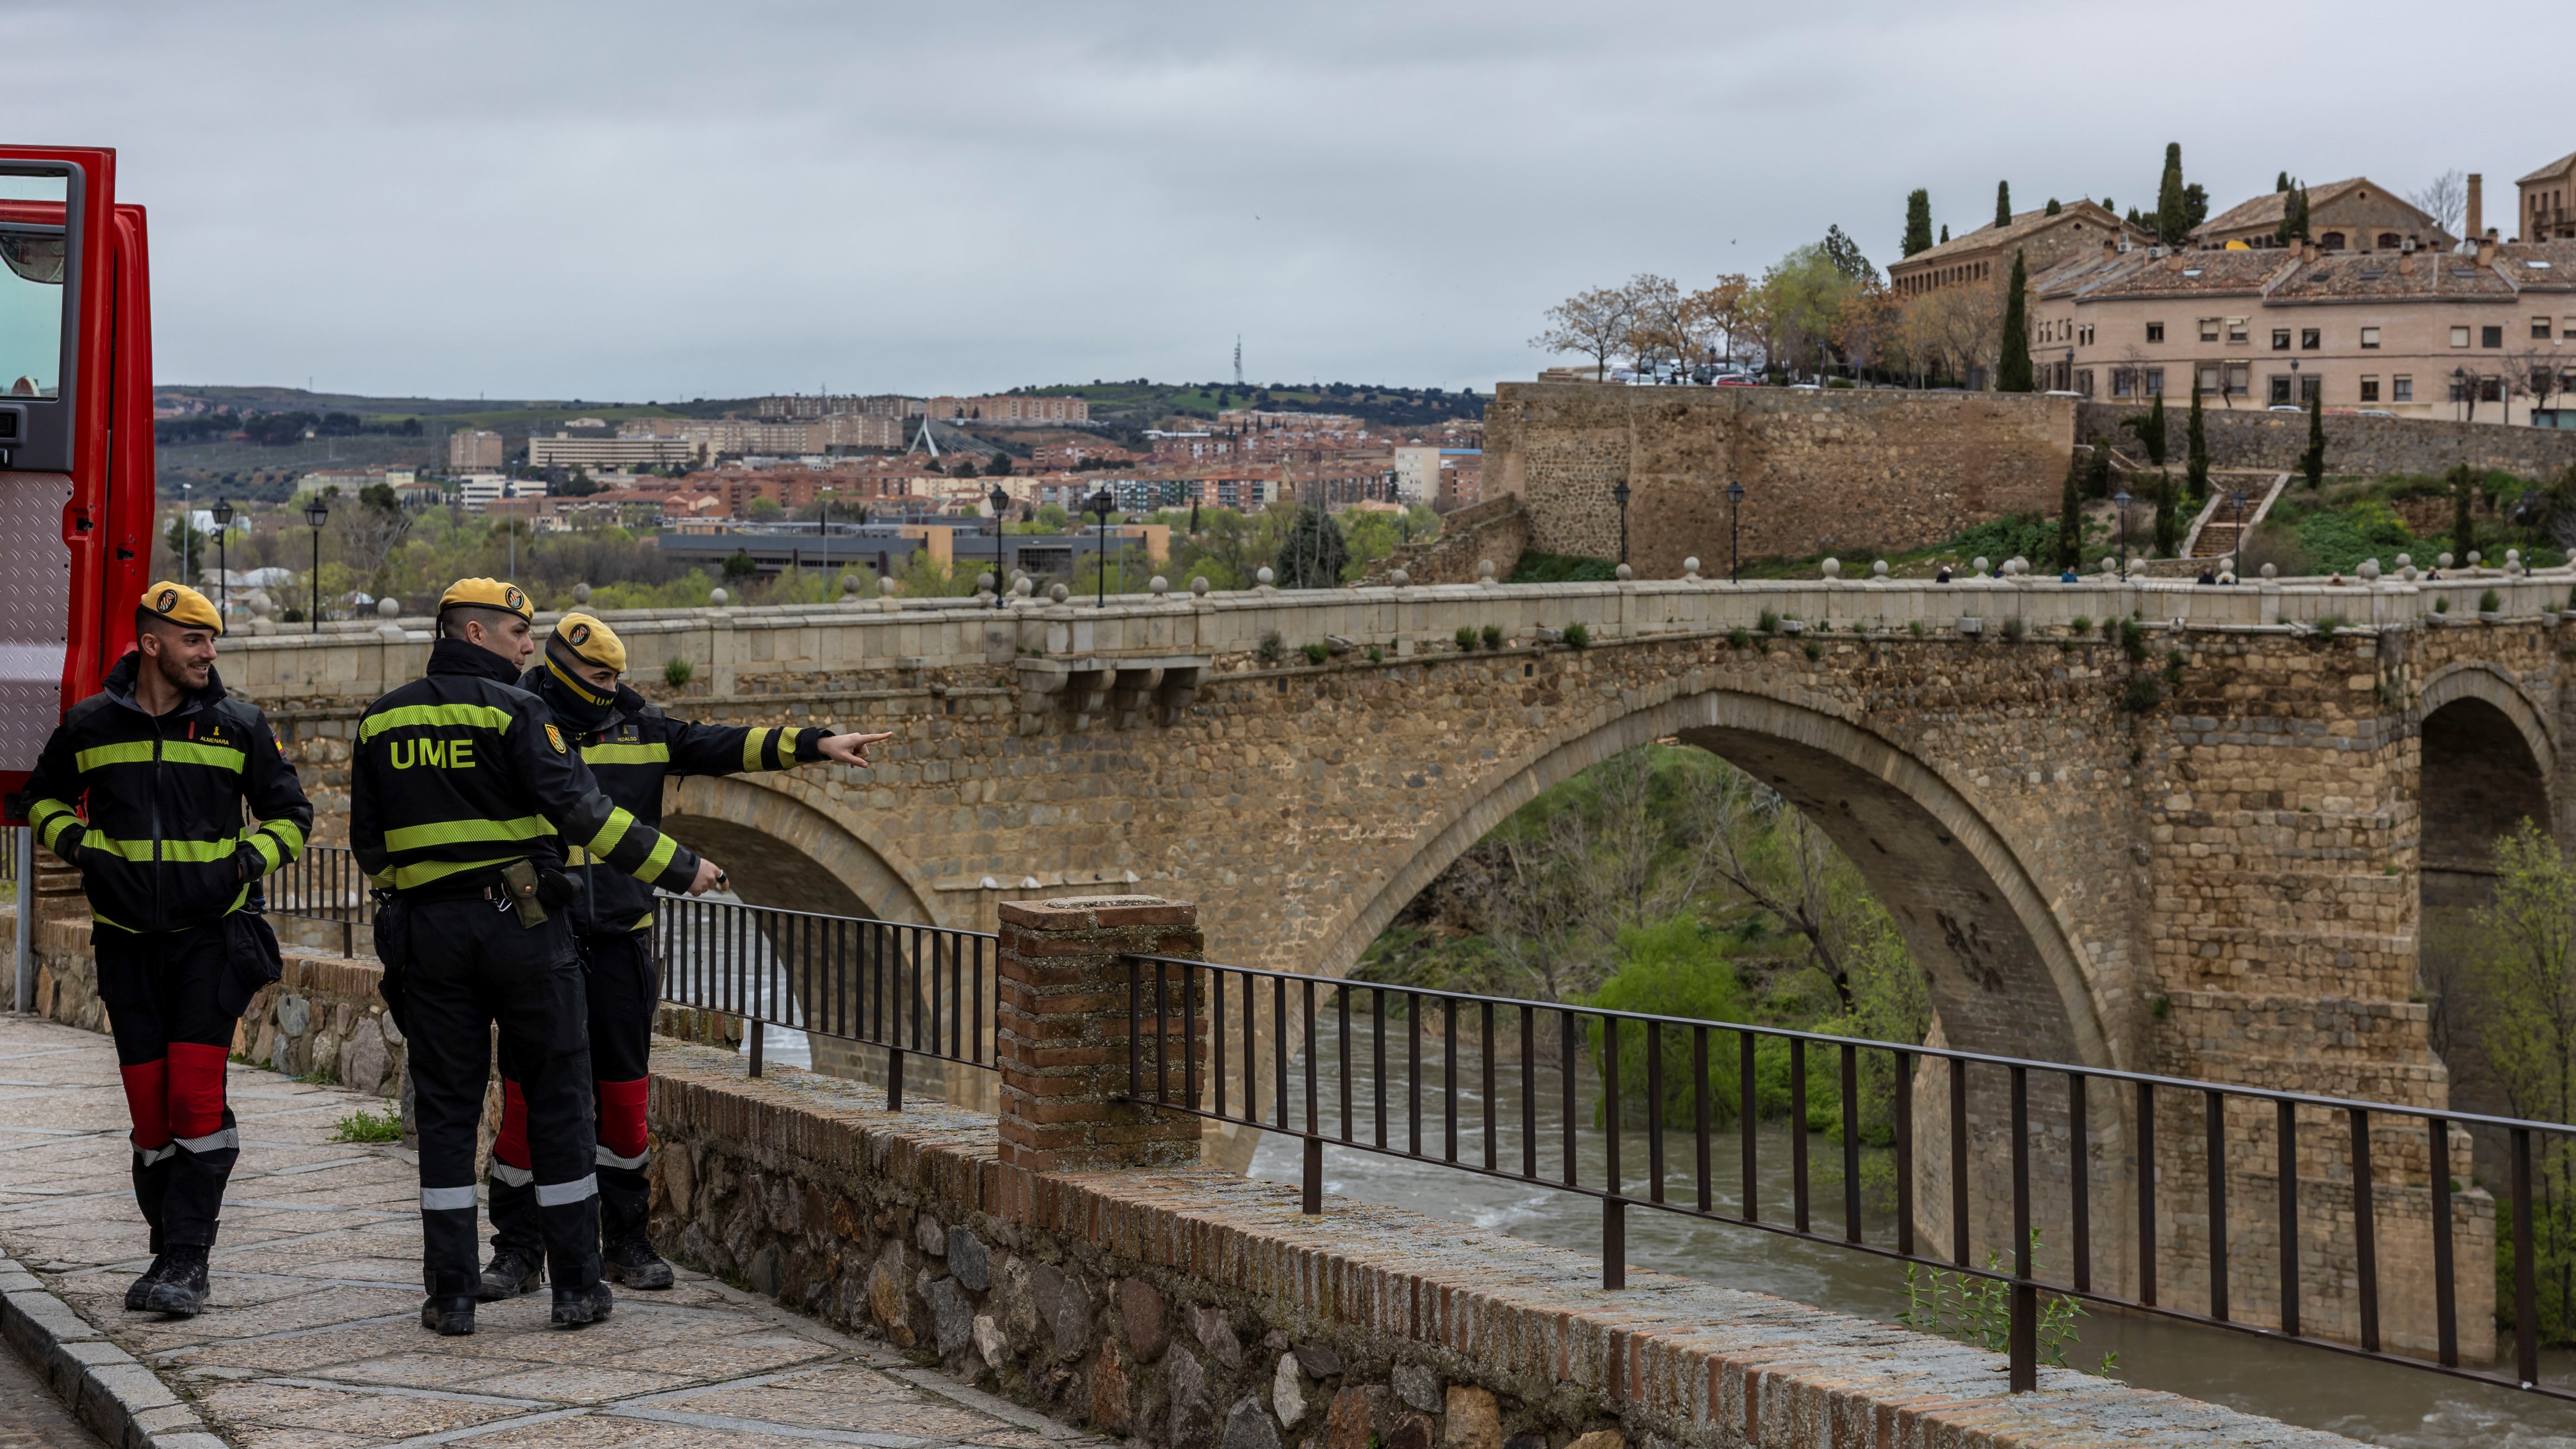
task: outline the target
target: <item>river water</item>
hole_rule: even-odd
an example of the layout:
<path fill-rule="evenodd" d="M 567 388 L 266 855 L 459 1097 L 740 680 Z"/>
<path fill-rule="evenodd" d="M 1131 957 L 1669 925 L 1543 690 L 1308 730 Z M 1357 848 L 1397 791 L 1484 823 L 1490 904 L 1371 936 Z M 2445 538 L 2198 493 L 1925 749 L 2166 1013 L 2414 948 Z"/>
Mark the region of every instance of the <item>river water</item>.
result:
<path fill-rule="evenodd" d="M 2067 1364 L 2091 1369 L 2116 1352 L 2115 1377 L 2136 1386 L 2160 1389 L 2398 1449 L 2576 1449 L 2576 1407 L 2424 1372 L 2360 1362 L 2328 1351 L 2097 1308 L 2081 1321 Z M 1632 1206 L 1626 1214 L 1630 1265 L 1765 1293 L 1891 1322 L 1907 1307 L 1903 1266 L 1833 1246 Z M 1595 1255 L 1600 1252 L 1598 1200 L 1454 1170 L 1440 1164 L 1332 1145 L 1325 1152 L 1326 1189 L 1334 1194 L 1401 1207 Z M 1785 1219 L 1793 1190 L 1790 1129 L 1783 1123 L 1757 1133 L 1757 1179 L 1765 1218 Z M 1816 1134 L 1809 1141 L 1814 1226 L 1837 1232 L 1841 1224 L 1840 1145 Z M 1509 1170 L 1520 1162 L 1518 1068 L 1498 1071 L 1494 1107 L 1501 1164 Z M 1731 1127 L 1711 1141 L 1714 1206 L 1732 1213 L 1740 1203 L 1740 1145 Z M 1667 1196 L 1675 1202 L 1695 1202 L 1696 1146 L 1691 1132 L 1667 1132 Z M 1252 1177 L 1296 1183 L 1301 1171 L 1297 1139 L 1266 1134 L 1254 1155 Z M 1445 1151 L 1437 1042 L 1424 1042 L 1424 1152 Z M 1459 1087 L 1460 1158 L 1482 1164 L 1484 1104 L 1470 1069 Z M 1338 1043 L 1328 1029 L 1316 1050 L 1326 1131 L 1340 1131 Z M 1553 1069 L 1540 1069 L 1541 1173 L 1561 1172 L 1558 1141 L 1549 1125 L 1563 1082 Z M 1592 1081 L 1580 1082 L 1584 1131 L 1577 1169 L 1583 1181 L 1598 1186 L 1605 1168 L 1601 1135 L 1589 1130 Z M 1358 1137 L 1372 1138 L 1374 1087 L 1365 1050 L 1352 1063 Z M 1649 1143 L 1639 1129 L 1622 1138 L 1623 1177 L 1630 1193 L 1643 1196 Z M 1389 1142 L 1400 1150 L 1407 1141 L 1402 1064 L 1390 1053 Z M 2545 1355 L 2543 1376 L 2554 1385 L 2576 1386 L 2576 1354 Z M 1892 1244 L 1893 1224 L 1864 1205 L 1866 1237 Z M 1302 1124 L 1303 1061 L 1293 1071 L 1293 1122 Z"/>

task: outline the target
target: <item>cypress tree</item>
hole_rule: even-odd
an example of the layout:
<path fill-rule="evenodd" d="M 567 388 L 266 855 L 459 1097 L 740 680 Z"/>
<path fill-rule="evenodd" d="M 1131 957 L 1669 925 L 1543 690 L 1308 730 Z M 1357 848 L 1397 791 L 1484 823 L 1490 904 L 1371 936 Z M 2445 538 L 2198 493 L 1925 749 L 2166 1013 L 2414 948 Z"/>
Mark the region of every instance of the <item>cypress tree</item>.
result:
<path fill-rule="evenodd" d="M 2290 188 L 2290 181 L 2285 171 L 2281 171 L 2276 182 L 2276 194 L 2287 192 Z"/>
<path fill-rule="evenodd" d="M 2012 215 L 2008 182 L 1998 182 L 1997 206 L 1995 224 L 1999 228 L 2011 225 Z"/>
<path fill-rule="evenodd" d="M 2151 465 L 2162 469 L 2167 462 L 2168 433 L 2162 400 L 2162 392 L 2153 395 L 2141 439 Z"/>
<path fill-rule="evenodd" d="M 2307 189 L 2300 183 L 2287 191 L 2281 221 L 2276 229 L 2276 240 L 2285 246 L 2293 240 L 2307 240 L 2309 233 L 2309 205 Z"/>
<path fill-rule="evenodd" d="M 1918 187 L 1908 195 L 1902 250 L 1904 256 L 1911 256 L 1934 246 L 1928 190 Z"/>
<path fill-rule="evenodd" d="M 1339 527 L 1324 511 L 1311 506 L 1301 506 L 1280 544 L 1273 562 L 1279 588 L 1337 588 L 1348 561 L 1347 546 Z"/>
<path fill-rule="evenodd" d="M 2157 225 L 2159 240 L 2168 245 L 2178 245 L 2187 239 L 2186 206 L 2179 142 L 2167 145 L 2163 173 L 2158 194 Z"/>
<path fill-rule="evenodd" d="M 2326 441 L 2322 423 L 2322 386 L 2309 398 L 2309 436 L 2307 446 L 2301 457 L 2301 468 L 2311 489 L 2320 489 L 2324 472 Z"/>
<path fill-rule="evenodd" d="M 2044 215 L 2054 216 L 2062 213 L 2062 206 L 2058 199 L 2052 197 L 2045 203 Z"/>
<path fill-rule="evenodd" d="M 2204 425 L 2202 391 L 2195 368 L 2187 428 L 2187 488 L 2191 498 L 2205 498 L 2209 490 L 2209 457 Z"/>
<path fill-rule="evenodd" d="M 2466 464 L 2457 464 L 2450 473 L 2454 496 L 2453 552 L 2459 567 L 2467 568 L 2468 554 L 2476 547 L 2472 511 L 2473 474 Z"/>
<path fill-rule="evenodd" d="M 1942 224 L 1940 230 L 1939 241 L 1945 244 L 1951 239 L 1949 230 L 1946 224 Z"/>
<path fill-rule="evenodd" d="M 2156 510 L 2154 526 L 2154 546 L 2158 555 L 2170 558 L 2179 555 L 2179 528 L 2176 493 L 2169 471 L 2160 471 L 2156 492 Z"/>
<path fill-rule="evenodd" d="M 2082 515 L 2085 468 L 2078 455 L 2072 451 L 2062 489 L 2056 560 L 2061 569 L 2081 567 Z"/>
<path fill-rule="evenodd" d="M 1997 391 L 2028 394 L 2036 389 L 2029 343 L 2026 310 L 2026 269 L 2023 254 L 2017 249 L 2008 284 L 1999 350 Z"/>
<path fill-rule="evenodd" d="M 2110 498 L 2114 490 L 2109 448 L 2098 444 L 2093 449 L 2085 478 L 2085 494 L 2090 499 L 2098 501 Z"/>

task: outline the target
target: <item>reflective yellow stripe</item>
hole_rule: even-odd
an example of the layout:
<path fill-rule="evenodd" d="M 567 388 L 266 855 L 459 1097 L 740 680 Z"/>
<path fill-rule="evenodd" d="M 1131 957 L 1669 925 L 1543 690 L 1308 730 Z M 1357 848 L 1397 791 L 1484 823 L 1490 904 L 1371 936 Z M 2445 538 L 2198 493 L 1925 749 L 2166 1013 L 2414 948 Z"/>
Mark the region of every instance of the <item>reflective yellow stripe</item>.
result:
<path fill-rule="evenodd" d="M 360 743 L 364 743 L 387 731 L 410 727 L 463 726 L 486 728 L 505 733 L 515 717 L 511 711 L 500 707 L 468 704 L 405 705 L 369 715 L 361 723 Z"/>
<path fill-rule="evenodd" d="M 613 807 L 610 817 L 589 843 L 588 848 L 591 853 L 598 856 L 607 856 L 634 823 L 634 817 L 626 809 Z"/>
<path fill-rule="evenodd" d="M 262 821 L 261 828 L 276 836 L 282 846 L 290 852 L 300 852 L 307 842 L 307 837 L 304 831 L 291 820 L 279 820 Z"/>
<path fill-rule="evenodd" d="M 247 837 L 249 844 L 257 851 L 264 861 L 263 874 L 276 871 L 281 864 L 281 849 L 273 838 L 263 832 L 253 834 Z"/>
<path fill-rule="evenodd" d="M 634 926 L 630 928 L 633 932 L 640 933 L 650 930 L 655 924 L 655 917 L 654 913 L 647 911 Z"/>
<path fill-rule="evenodd" d="M 660 837 L 656 846 L 640 867 L 633 872 L 637 877 L 648 882 L 656 880 L 672 861 L 678 848 L 676 840 L 667 834 Z"/>
<path fill-rule="evenodd" d="M 55 849 L 64 833 L 74 825 L 79 823 L 75 817 L 67 813 L 41 827 L 42 842 L 50 849 Z"/>
<path fill-rule="evenodd" d="M 762 747 L 765 740 L 776 733 L 776 728 L 752 728 L 745 734 L 743 754 L 743 768 L 747 771 L 757 771 L 762 769 Z"/>
<path fill-rule="evenodd" d="M 619 765 L 665 763 L 670 759 L 669 746 L 664 743 L 646 744 L 598 744 L 583 746 L 582 753 L 585 762 L 594 765 Z"/>
<path fill-rule="evenodd" d="M 466 862 L 426 862 L 397 866 L 392 870 L 392 886 L 398 890 L 415 888 L 455 874 L 502 866 L 522 857 L 510 856 L 499 858 Z"/>
<path fill-rule="evenodd" d="M 245 752 L 239 749 L 188 741 L 170 741 L 163 744 L 162 759 L 168 763 L 196 764 L 224 769 L 237 773 L 242 770 L 246 760 Z"/>
<path fill-rule="evenodd" d="M 380 888 L 391 888 L 393 881 L 394 872 L 389 869 L 370 874 L 367 878 L 371 885 Z"/>
<path fill-rule="evenodd" d="M 67 803 L 50 798 L 38 799 L 30 808 L 30 823 L 42 825 L 55 814 L 70 814 L 73 808 Z"/>
<path fill-rule="evenodd" d="M 152 758 L 152 741 L 129 741 L 81 750 L 74 757 L 76 769 L 83 772 L 106 765 L 124 763 L 148 763 Z"/>
<path fill-rule="evenodd" d="M 384 847 L 389 851 L 401 852 L 439 845 L 486 841 L 519 840 L 551 834 L 554 828 L 542 817 L 531 816 L 507 820 L 470 819 L 398 828 L 385 832 Z"/>
<path fill-rule="evenodd" d="M 159 842 L 159 860 L 166 863 L 202 863 L 229 859 L 236 853 L 240 843 L 238 837 L 212 841 L 165 839 Z M 155 859 L 154 842 L 148 839 L 122 840 L 93 834 L 84 841 L 83 848 L 132 861 L 150 862 Z"/>

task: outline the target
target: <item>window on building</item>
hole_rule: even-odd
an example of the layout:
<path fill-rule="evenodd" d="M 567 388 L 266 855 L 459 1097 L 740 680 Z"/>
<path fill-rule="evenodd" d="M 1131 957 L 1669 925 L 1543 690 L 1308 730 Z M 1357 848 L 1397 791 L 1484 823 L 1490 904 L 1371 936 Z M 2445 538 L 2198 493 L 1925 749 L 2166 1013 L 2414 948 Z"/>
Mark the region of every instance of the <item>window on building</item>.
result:
<path fill-rule="evenodd" d="M 2149 396 L 2160 396 L 2165 390 L 2164 384 L 2165 372 L 2162 368 L 2150 368 L 2145 371 L 2145 394 Z"/>
<path fill-rule="evenodd" d="M 2271 345 L 2273 350 L 2289 350 L 2291 346 L 2291 330 L 2287 328 L 2275 328 L 2271 334 Z"/>
<path fill-rule="evenodd" d="M 2231 343 L 2244 343 L 2248 341 L 2248 318 L 2231 318 L 2226 321 L 2227 336 L 2226 340 Z"/>
<path fill-rule="evenodd" d="M 2269 377 L 2269 402 L 2276 405 L 2289 403 L 2291 397 L 2291 377 L 2285 373 Z"/>
<path fill-rule="evenodd" d="M 2250 396 L 2250 363 L 2228 363 L 2225 369 L 2225 391 L 2233 396 Z"/>
<path fill-rule="evenodd" d="M 2150 343 L 2161 343 L 2165 337 L 2165 324 L 2161 322 L 2148 322 L 2146 326 L 2146 340 Z"/>
<path fill-rule="evenodd" d="M 2302 404 L 2314 403 L 2318 398 L 2321 390 L 2321 378 L 2315 374 L 2303 374 L 2299 380 L 2300 400 Z"/>
<path fill-rule="evenodd" d="M 2504 328 L 2499 325 L 2491 325 L 2480 328 L 2480 347 L 2491 349 L 2501 349 L 2504 341 Z"/>
<path fill-rule="evenodd" d="M 2214 342 L 2219 340 L 2221 319 L 2213 318 L 2200 319 L 2199 330 L 2200 341 Z"/>
<path fill-rule="evenodd" d="M 2339 251 L 2345 248 L 2345 234 L 2335 231 L 2329 231 L 2320 235 L 2318 243 L 2322 250 Z"/>
<path fill-rule="evenodd" d="M 2450 329 L 2450 346 L 2457 348 L 2464 348 L 2470 345 L 2470 328 L 2466 326 L 2455 326 Z"/>
<path fill-rule="evenodd" d="M 2377 245 L 2383 249 L 2396 249 L 2402 246 L 2402 239 L 2399 234 L 2392 232 L 2383 232 L 2378 236 Z"/>
<path fill-rule="evenodd" d="M 2133 396 L 2134 391 L 2135 373 L 2133 369 L 2125 368 L 2114 368 L 2111 372 L 2111 386 L 2112 396 L 2116 398 Z"/>
<path fill-rule="evenodd" d="M 2082 324 L 2078 330 L 2078 344 L 2089 346 L 2094 342 L 2094 334 L 2095 330 L 2093 324 Z"/>
<path fill-rule="evenodd" d="M 2552 336 L 2551 318 L 2544 316 L 2536 316 L 2531 319 L 2531 337 L 2537 340 L 2546 340 Z"/>
<path fill-rule="evenodd" d="M 2359 400 L 2365 403 L 2372 403 L 2380 401 L 2380 381 L 2378 377 L 2365 375 L 2359 379 Z"/>
<path fill-rule="evenodd" d="M 2381 345 L 2381 328 L 2367 326 L 2360 329 L 2360 346 L 2364 349 L 2378 349 Z"/>
<path fill-rule="evenodd" d="M 2411 402 L 2413 398 L 2412 378 L 2408 375 L 2397 375 L 2391 378 L 2391 391 L 2390 400 L 2394 402 Z"/>
<path fill-rule="evenodd" d="M 2221 370 L 2218 364 L 2203 364 L 2198 367 L 2197 373 L 2199 384 L 2204 393 L 2217 393 L 2222 389 Z"/>
<path fill-rule="evenodd" d="M 2094 372 L 2090 369 L 2079 369 L 2074 374 L 2072 390 L 2088 398 L 2094 395 Z"/>
<path fill-rule="evenodd" d="M 2300 331 L 2300 350 L 2318 350 L 2321 345 L 2321 328 L 2305 328 Z"/>
<path fill-rule="evenodd" d="M 2490 376 L 2477 379 L 2479 400 L 2485 402 L 2503 402 L 2503 378 Z"/>

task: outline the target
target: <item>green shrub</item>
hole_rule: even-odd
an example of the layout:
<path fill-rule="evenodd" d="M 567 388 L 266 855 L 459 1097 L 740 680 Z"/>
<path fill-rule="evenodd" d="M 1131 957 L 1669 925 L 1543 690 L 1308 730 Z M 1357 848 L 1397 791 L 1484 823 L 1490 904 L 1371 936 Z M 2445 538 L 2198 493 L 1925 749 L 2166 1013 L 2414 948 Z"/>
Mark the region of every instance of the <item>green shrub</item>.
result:
<path fill-rule="evenodd" d="M 1725 637 L 1732 648 L 1741 649 L 1748 647 L 1751 641 L 1748 631 L 1739 626 L 1730 629 Z"/>
<path fill-rule="evenodd" d="M 401 1141 L 402 1131 L 399 1115 L 392 1113 L 379 1114 L 361 1109 L 341 1117 L 335 1129 L 331 1140 L 352 1143 L 391 1143 Z"/>
<path fill-rule="evenodd" d="M 2482 591 L 2478 604 L 2479 611 L 2483 613 L 2494 613 L 2500 611 L 2501 603 L 2499 596 L 2493 589 Z"/>
<path fill-rule="evenodd" d="M 2329 614 L 2317 620 L 2314 627 L 2320 636 L 2331 639 L 2337 636 L 2346 626 L 2346 622 L 2339 615 Z"/>
<path fill-rule="evenodd" d="M 1312 665 L 1324 664 L 1329 655 L 1329 647 L 1322 643 L 1316 642 L 1302 645 L 1300 651 Z"/>
<path fill-rule="evenodd" d="M 1780 622 L 1779 617 L 1775 611 L 1765 608 L 1760 612 L 1756 626 L 1758 632 L 1767 635 L 1776 633 Z"/>
<path fill-rule="evenodd" d="M 1924 624 L 1919 620 L 1910 621 L 1908 627 L 1912 637 L 1920 638 L 1924 636 L 1925 632 Z"/>
<path fill-rule="evenodd" d="M 2450 606 L 2450 599 L 2446 596 L 2437 596 L 2434 601 L 2434 611 L 2438 614 L 2448 614 Z"/>
<path fill-rule="evenodd" d="M 1385 656 L 1385 651 L 1381 646 L 1373 645 L 1368 648 L 1368 657 L 1371 663 L 1382 662 Z"/>
<path fill-rule="evenodd" d="M 2026 636 L 2026 623 L 2020 616 L 2012 616 L 2002 622 L 2002 633 L 2007 640 L 2018 642 Z"/>
<path fill-rule="evenodd" d="M 2078 615 L 2071 622 L 2071 631 L 2079 637 L 2089 633 L 2092 628 L 2092 620 L 2087 616 Z"/>
<path fill-rule="evenodd" d="M 2133 712 L 2143 713 L 2155 709 L 2162 699 L 2162 688 L 2154 677 L 2146 675 L 2132 676 L 2123 698 L 2123 707 Z"/>
<path fill-rule="evenodd" d="M 2145 663 L 2147 652 L 2144 628 L 2136 620 L 2124 620 L 2119 622 L 2119 641 L 2124 654 L 2133 667 Z"/>
<path fill-rule="evenodd" d="M 1489 650 L 1498 650 L 1504 647 L 1505 639 L 1504 632 L 1499 626 L 1488 625 L 1483 628 L 1481 636 L 1483 647 Z"/>
<path fill-rule="evenodd" d="M 1819 661 L 1824 651 L 1821 643 L 1812 639 L 1804 642 L 1803 648 L 1806 656 L 1811 662 Z"/>
<path fill-rule="evenodd" d="M 693 676 L 694 668 L 692 661 L 685 658 L 675 657 L 666 662 L 663 672 L 666 681 L 672 688 L 685 688 Z"/>
<path fill-rule="evenodd" d="M 1455 631 L 1455 641 L 1461 652 L 1472 652 L 1477 648 L 1478 634 L 1474 626 L 1462 625 Z"/>
<path fill-rule="evenodd" d="M 1587 648 L 1590 642 L 1588 628 L 1585 624 L 1577 622 L 1568 625 L 1563 632 L 1564 642 L 1571 648 L 1579 650 Z"/>
<path fill-rule="evenodd" d="M 1616 561 L 1579 556 L 1531 552 L 1521 554 L 1506 582 L 1517 584 L 1534 583 L 1607 582 L 1615 580 Z"/>
<path fill-rule="evenodd" d="M 1257 648 L 1257 657 L 1264 663 L 1276 663 L 1283 657 L 1284 651 L 1282 642 L 1277 632 L 1269 632 L 1262 635 Z"/>

